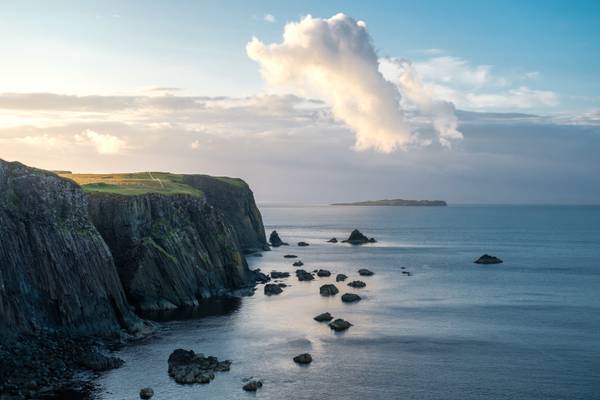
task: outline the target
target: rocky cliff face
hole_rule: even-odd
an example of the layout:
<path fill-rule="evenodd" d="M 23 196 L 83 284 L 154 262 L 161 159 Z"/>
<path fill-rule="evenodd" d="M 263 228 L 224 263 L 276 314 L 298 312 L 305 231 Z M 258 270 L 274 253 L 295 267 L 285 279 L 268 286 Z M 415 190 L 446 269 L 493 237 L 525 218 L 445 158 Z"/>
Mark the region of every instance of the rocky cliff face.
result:
<path fill-rule="evenodd" d="M 139 310 L 161 310 L 196 305 L 200 299 L 222 294 L 237 288 L 248 286 L 253 283 L 239 244 L 259 242 L 247 221 L 236 225 L 242 229 L 238 232 L 225 216 L 205 199 L 186 195 L 163 195 L 154 193 L 132 196 L 103 193 L 89 193 L 90 216 L 111 250 L 129 301 Z M 253 213 L 248 222 L 257 215 Z"/>
<path fill-rule="evenodd" d="M 200 190 L 204 193 L 207 202 L 222 212 L 226 220 L 233 228 L 236 239 L 242 248 L 247 251 L 255 249 L 264 250 L 267 245 L 264 228 L 261 215 L 255 203 L 254 196 L 248 185 L 242 179 L 222 178 L 203 175 L 184 175 L 183 179 L 186 184 Z"/>
<path fill-rule="evenodd" d="M 88 205 L 86 196 L 77 184 L 49 172 L 27 167 L 19 163 L 11 163 L 0 160 L 0 332 L 33 332 L 45 329 L 89 333 L 103 333 L 116 332 L 123 328 L 133 330 L 141 328 L 141 321 L 130 311 L 110 251 L 95 227 L 88 218 Z"/>

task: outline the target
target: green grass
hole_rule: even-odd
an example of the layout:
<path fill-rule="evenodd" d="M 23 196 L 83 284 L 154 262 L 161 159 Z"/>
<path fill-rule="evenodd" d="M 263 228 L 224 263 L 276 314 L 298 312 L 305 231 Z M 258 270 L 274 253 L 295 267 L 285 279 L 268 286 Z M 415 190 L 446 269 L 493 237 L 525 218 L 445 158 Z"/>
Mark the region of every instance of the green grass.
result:
<path fill-rule="evenodd" d="M 141 173 L 111 174 L 83 174 L 61 173 L 60 176 L 70 179 L 74 181 L 81 186 L 84 191 L 91 192 L 109 193 L 134 196 L 150 193 L 156 193 L 168 195 L 179 194 L 185 194 L 197 197 L 203 197 L 202 191 L 183 183 L 183 175 L 159 172 L 143 172 Z"/>

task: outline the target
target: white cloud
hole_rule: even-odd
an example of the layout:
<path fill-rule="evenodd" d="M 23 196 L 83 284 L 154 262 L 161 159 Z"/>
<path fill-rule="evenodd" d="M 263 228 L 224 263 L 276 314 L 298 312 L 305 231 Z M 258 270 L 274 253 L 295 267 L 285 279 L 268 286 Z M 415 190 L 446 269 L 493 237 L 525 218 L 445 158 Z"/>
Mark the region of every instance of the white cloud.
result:
<path fill-rule="evenodd" d="M 345 123 L 354 130 L 356 135 L 355 148 L 359 150 L 373 149 L 388 153 L 400 148 L 404 148 L 414 140 L 403 113 L 399 106 L 400 94 L 393 84 L 384 79 L 378 69 L 379 62 L 364 22 L 355 20 L 343 14 L 338 14 L 328 19 L 313 18 L 309 15 L 298 22 L 286 24 L 284 32 L 283 43 L 266 45 L 254 37 L 247 45 L 248 56 L 260 64 L 263 77 L 270 84 L 276 86 L 284 86 L 301 95 L 316 94 L 325 99 L 332 109 L 334 116 Z"/>
<path fill-rule="evenodd" d="M 113 135 L 99 133 L 90 129 L 86 129 L 80 134 L 75 135 L 75 140 L 79 143 L 89 143 L 93 145 L 98 153 L 102 155 L 114 155 L 119 154 L 126 148 L 127 144 L 125 140 Z"/>
<path fill-rule="evenodd" d="M 427 82 L 436 82 L 446 84 L 452 84 L 465 85 L 471 87 L 478 87 L 492 82 L 491 65 L 481 65 L 471 66 L 467 60 L 461 58 L 450 56 L 441 56 L 439 57 L 434 57 L 428 60 L 412 63 L 423 80 Z"/>
<path fill-rule="evenodd" d="M 264 14 L 263 19 L 265 21 L 271 23 L 275 23 L 276 21 L 276 19 L 274 15 L 270 14 L 266 13 L 268 14 Z"/>

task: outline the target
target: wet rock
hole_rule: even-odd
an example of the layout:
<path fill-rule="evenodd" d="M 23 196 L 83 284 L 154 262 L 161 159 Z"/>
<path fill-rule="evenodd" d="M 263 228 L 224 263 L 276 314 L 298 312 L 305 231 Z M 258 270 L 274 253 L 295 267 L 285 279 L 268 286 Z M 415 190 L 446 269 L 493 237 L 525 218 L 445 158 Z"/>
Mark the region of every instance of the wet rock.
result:
<path fill-rule="evenodd" d="M 301 241 L 297 243 L 298 246 L 303 247 L 309 246 L 309 243 L 302 241 Z"/>
<path fill-rule="evenodd" d="M 116 357 L 106 356 L 98 352 L 92 352 L 87 354 L 80 362 L 81 366 L 87 369 L 98 372 L 114 369 L 121 367 L 125 362 L 121 359 Z"/>
<path fill-rule="evenodd" d="M 316 321 L 321 322 L 325 322 L 330 321 L 334 318 L 333 317 L 329 312 L 325 312 L 314 317 L 313 319 Z"/>
<path fill-rule="evenodd" d="M 329 322 L 329 326 L 332 330 L 339 331 L 344 331 L 348 329 L 352 326 L 352 324 L 342 319 L 336 319 L 336 320 L 330 323 Z"/>
<path fill-rule="evenodd" d="M 331 272 L 328 270 L 323 269 L 319 269 L 317 272 L 317 275 L 320 277 L 327 277 L 331 276 Z"/>
<path fill-rule="evenodd" d="M 283 256 L 285 257 L 283 258 L 296 258 L 299 256 L 291 254 L 287 254 Z"/>
<path fill-rule="evenodd" d="M 277 284 L 280 288 L 284 288 L 288 286 L 287 284 L 283 283 L 279 283 Z"/>
<path fill-rule="evenodd" d="M 342 242 L 347 243 L 349 243 L 355 245 L 370 243 L 376 242 L 377 241 L 373 238 L 370 239 L 360 232 L 360 231 L 356 229 L 352 231 L 350 235 L 347 239 Z"/>
<path fill-rule="evenodd" d="M 375 273 L 367 269 L 359 269 L 358 271 L 359 275 L 364 276 L 373 276 L 374 274 Z"/>
<path fill-rule="evenodd" d="M 276 230 L 274 230 L 270 235 L 269 240 L 270 244 L 274 247 L 287 246 L 288 244 L 282 241 L 278 234 Z"/>
<path fill-rule="evenodd" d="M 334 238 L 329 239 L 327 242 L 330 243 L 338 243 L 338 239 L 334 237 Z"/>
<path fill-rule="evenodd" d="M 304 353 L 299 355 L 298 355 L 293 358 L 293 361 L 299 364 L 310 364 L 312 361 L 312 356 L 308 353 Z"/>
<path fill-rule="evenodd" d="M 496 264 L 503 263 L 503 261 L 497 257 L 486 254 L 484 254 L 475 261 L 474 262 L 474 263 L 481 264 Z"/>
<path fill-rule="evenodd" d="M 341 298 L 342 301 L 348 303 L 356 302 L 361 300 L 361 298 L 359 295 L 351 293 L 345 293 Z"/>
<path fill-rule="evenodd" d="M 290 274 L 289 272 L 284 272 L 272 271 L 270 275 L 272 279 L 278 279 L 287 278 L 291 275 Z"/>
<path fill-rule="evenodd" d="M 244 391 L 255 392 L 260 388 L 264 385 L 263 384 L 262 381 L 258 380 L 252 380 L 248 382 L 242 387 Z"/>
<path fill-rule="evenodd" d="M 293 266 L 298 267 L 300 267 L 304 265 L 305 264 L 301 261 L 299 260 L 295 262 L 294 261 Z"/>
<path fill-rule="evenodd" d="M 177 383 L 184 384 L 191 384 L 195 383 L 206 384 L 210 382 L 215 377 L 214 372 L 229 371 L 231 363 L 229 360 L 219 361 L 216 357 L 210 356 L 206 357 L 202 354 L 197 354 L 191 350 L 177 349 L 169 356 L 168 363 L 168 373 Z"/>
<path fill-rule="evenodd" d="M 268 282 L 272 279 L 265 274 L 260 271 L 260 269 L 257 269 L 252 271 L 254 275 L 255 282 L 259 283 L 263 283 L 263 284 Z"/>
<path fill-rule="evenodd" d="M 310 281 L 315 279 L 313 275 L 310 273 L 302 269 L 297 269 L 296 272 L 297 279 L 300 281 Z"/>
<path fill-rule="evenodd" d="M 320 294 L 323 296 L 331 296 L 335 295 L 340 292 L 339 291 L 337 287 L 335 285 L 331 284 L 325 284 L 327 285 L 322 285 L 320 288 Z"/>
<path fill-rule="evenodd" d="M 279 285 L 275 284 L 266 284 L 264 287 L 264 294 L 268 296 L 281 294 L 283 290 L 282 289 Z"/>
<path fill-rule="evenodd" d="M 343 274 L 337 274 L 336 278 L 336 282 L 339 282 L 344 281 L 348 278 L 347 275 Z"/>
<path fill-rule="evenodd" d="M 409 276 L 413 275 L 410 273 L 412 272 L 407 271 L 402 271 L 402 274 Z"/>
<path fill-rule="evenodd" d="M 358 280 L 354 281 L 353 281 L 349 283 L 348 282 L 348 286 L 355 288 L 362 288 L 366 287 L 366 283 L 362 281 Z"/>
<path fill-rule="evenodd" d="M 141 399 L 146 400 L 147 400 L 153 397 L 154 393 L 154 392 L 152 388 L 142 388 L 140 391 L 139 395 Z"/>

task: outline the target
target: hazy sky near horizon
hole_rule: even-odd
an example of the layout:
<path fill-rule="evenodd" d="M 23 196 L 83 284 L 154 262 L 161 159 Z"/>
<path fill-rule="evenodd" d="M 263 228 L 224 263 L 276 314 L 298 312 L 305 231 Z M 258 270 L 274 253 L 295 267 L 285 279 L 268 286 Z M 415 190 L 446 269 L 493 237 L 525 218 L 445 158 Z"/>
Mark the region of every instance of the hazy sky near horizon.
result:
<path fill-rule="evenodd" d="M 152 170 L 237 176 L 248 180 L 259 201 L 323 202 L 397 197 L 443 199 L 456 203 L 600 203 L 600 2 L 590 1 L 477 2 L 473 1 L 286 2 L 274 1 L 157 2 L 129 1 L 60 1 L 49 3 L 22 1 L 0 3 L 0 157 L 47 169 L 67 169 L 80 172 L 118 172 Z"/>

